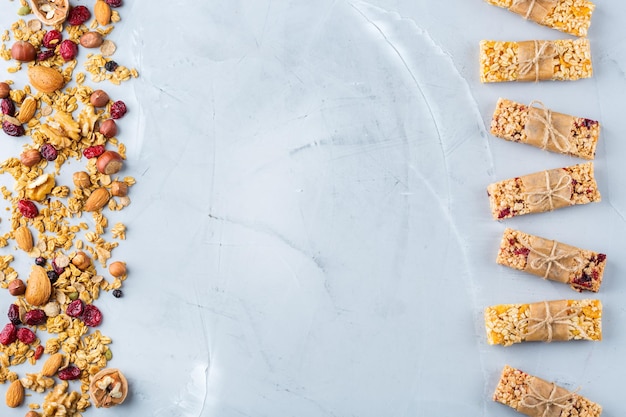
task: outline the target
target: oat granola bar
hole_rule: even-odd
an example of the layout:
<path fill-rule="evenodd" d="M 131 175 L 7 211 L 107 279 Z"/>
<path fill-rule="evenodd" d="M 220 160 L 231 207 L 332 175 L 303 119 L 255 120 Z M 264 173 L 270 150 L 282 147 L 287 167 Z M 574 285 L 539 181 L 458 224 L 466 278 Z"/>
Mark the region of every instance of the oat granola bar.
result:
<path fill-rule="evenodd" d="M 584 290 L 595 292 L 599 290 L 601 284 L 606 263 L 606 255 L 588 250 L 582 249 L 559 242 L 528 234 L 508 227 L 504 232 L 496 261 L 497 263 L 514 269 L 521 270 L 548 280 L 569 284 L 572 289 L 580 292 Z"/>
<path fill-rule="evenodd" d="M 491 124 L 491 133 L 495 136 L 506 140 L 528 144 L 548 151 L 571 155 L 590 160 L 594 158 L 600 131 L 600 125 L 598 121 L 585 118 L 572 116 L 552 111 L 539 102 L 533 102 L 529 105 L 514 102 L 500 97 L 494 111 Z"/>
<path fill-rule="evenodd" d="M 485 0 L 490 4 L 501 7 L 520 15 L 527 19 L 548 27 L 576 36 L 586 36 L 591 23 L 592 14 L 595 8 L 595 4 L 588 0 Z"/>
<path fill-rule="evenodd" d="M 574 205 L 587 204 L 593 202 L 599 202 L 601 198 L 594 176 L 593 163 L 589 162 L 568 167 L 548 170 L 513 178 L 490 184 L 487 189 L 492 215 L 494 219 L 498 220 L 531 213 L 539 213 Z"/>
<path fill-rule="evenodd" d="M 480 80 L 484 83 L 512 81 L 567 80 L 575 80 L 591 77 L 593 73 L 589 39 L 584 38 L 548 41 L 540 40 L 531 40 L 518 42 L 506 41 L 484 40 L 480 42 Z"/>
<path fill-rule="evenodd" d="M 602 412 L 602 407 L 580 395 L 576 392 L 572 392 L 555 384 L 506 365 L 503 369 L 501 377 L 493 395 L 493 400 L 510 407 L 522 414 L 532 417 L 599 417 Z"/>
<path fill-rule="evenodd" d="M 527 304 L 504 304 L 487 307 L 484 311 L 485 326 L 488 344 L 509 346 L 517 343 L 537 341 L 545 342 L 579 340 L 600 341 L 602 337 L 601 326 L 602 306 L 600 300 L 590 299 L 583 300 L 561 300 L 545 301 Z"/>

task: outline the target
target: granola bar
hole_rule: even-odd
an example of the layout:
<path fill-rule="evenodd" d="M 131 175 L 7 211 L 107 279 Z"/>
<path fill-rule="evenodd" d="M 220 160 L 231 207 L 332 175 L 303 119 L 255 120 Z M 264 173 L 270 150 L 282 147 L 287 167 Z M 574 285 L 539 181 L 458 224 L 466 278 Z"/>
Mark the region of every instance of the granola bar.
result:
<path fill-rule="evenodd" d="M 503 369 L 500 379 L 493 395 L 493 400 L 510 407 L 522 414 L 533 417 L 573 417 L 577 416 L 594 417 L 599 417 L 603 411 L 601 406 L 574 392 L 568 390 L 555 384 L 506 365 Z"/>
<path fill-rule="evenodd" d="M 533 102 L 529 105 L 514 102 L 500 97 L 494 111 L 491 124 L 491 133 L 495 136 L 506 140 L 528 144 L 548 151 L 571 155 L 590 160 L 594 158 L 600 130 L 600 123 L 594 120 L 562 114 L 552 111 L 539 102 Z"/>
<path fill-rule="evenodd" d="M 504 304 L 487 307 L 484 311 L 485 326 L 488 344 L 508 346 L 518 343 L 537 341 L 545 342 L 579 340 L 600 341 L 602 337 L 601 325 L 602 307 L 600 300 L 590 299 L 583 300 L 561 300 L 545 301 L 528 304 Z"/>
<path fill-rule="evenodd" d="M 498 220 L 526 214 L 544 212 L 568 206 L 599 202 L 601 198 L 594 176 L 593 161 L 568 167 L 548 170 L 513 178 L 490 184 L 487 189 L 492 215 L 494 219 Z"/>
<path fill-rule="evenodd" d="M 514 81 L 565 80 L 575 80 L 592 77 L 593 72 L 589 39 L 584 38 L 548 41 L 540 40 L 533 40 L 517 42 L 509 41 L 484 40 L 480 42 L 480 80 L 484 83 Z"/>
<path fill-rule="evenodd" d="M 498 264 L 519 270 L 550 280 L 569 284 L 571 288 L 579 292 L 585 290 L 597 292 L 601 285 L 606 262 L 606 255 L 588 250 L 582 249 L 559 242 L 528 234 L 507 227 L 504 232 L 496 261 Z"/>
<path fill-rule="evenodd" d="M 590 26 L 592 14 L 595 8 L 595 4 L 588 0 L 485 0 L 490 4 L 501 7 L 520 15 L 527 19 L 556 30 L 576 36 L 587 36 L 588 30 Z"/>

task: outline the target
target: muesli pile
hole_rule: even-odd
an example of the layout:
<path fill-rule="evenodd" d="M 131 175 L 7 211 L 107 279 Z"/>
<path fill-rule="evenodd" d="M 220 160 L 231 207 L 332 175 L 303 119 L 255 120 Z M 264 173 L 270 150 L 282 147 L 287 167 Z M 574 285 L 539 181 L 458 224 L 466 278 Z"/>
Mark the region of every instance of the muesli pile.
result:
<path fill-rule="evenodd" d="M 129 190 L 136 183 L 133 177 L 123 175 L 127 149 L 118 139 L 117 121 L 127 113 L 126 103 L 114 98 L 113 87 L 138 76 L 137 71 L 114 61 L 116 45 L 107 38 L 121 20 L 122 0 L 96 0 L 87 5 L 72 4 L 65 0 L 9 1 L 3 5 L 3 14 L 16 13 L 16 22 L 1 34 L 0 57 L 9 62 L 8 75 L 26 81 L 0 80 L 0 99 L 3 140 L 21 141 L 23 150 L 20 155 L 1 158 L 0 174 L 10 174 L 14 181 L 13 190 L 1 185 L 0 191 L 8 207 L 8 214 L 0 224 L 0 286 L 14 297 L 8 306 L 6 324 L 0 322 L 0 382 L 6 385 L 6 404 L 10 407 L 27 407 L 26 416 L 80 416 L 90 406 L 109 407 L 122 403 L 128 392 L 128 384 L 122 372 L 106 366 L 112 358 L 111 339 L 96 329 L 105 318 L 96 303 L 103 290 L 116 298 L 122 297 L 122 285 L 127 276 L 126 263 L 112 253 L 126 235 L 126 226 L 121 222 L 110 224 L 107 216 L 130 205 Z M 17 259 L 26 259 L 31 267 L 21 271 Z M 40 392 L 41 402 L 29 402 L 27 397 L 35 399 Z M 107 93 L 107 87 L 94 87 L 98 82 L 111 87 Z M 23 371 L 28 366 L 25 362 L 30 362 L 32 372 Z"/>

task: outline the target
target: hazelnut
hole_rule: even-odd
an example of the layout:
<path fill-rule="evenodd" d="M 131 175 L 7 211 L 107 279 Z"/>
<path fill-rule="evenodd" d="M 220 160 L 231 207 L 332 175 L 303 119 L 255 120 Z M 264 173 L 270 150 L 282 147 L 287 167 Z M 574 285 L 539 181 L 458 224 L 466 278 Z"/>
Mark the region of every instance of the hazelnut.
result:
<path fill-rule="evenodd" d="M 121 277 L 127 274 L 127 271 L 125 262 L 117 261 L 112 263 L 109 266 L 109 273 L 114 277 Z"/>
<path fill-rule="evenodd" d="M 98 157 L 96 163 L 97 170 L 101 173 L 108 175 L 114 174 L 120 171 L 123 165 L 122 158 L 120 154 L 114 151 L 106 151 Z"/>
<path fill-rule="evenodd" d="M 111 184 L 111 193 L 113 196 L 122 197 L 127 195 L 128 193 L 128 186 L 125 182 L 121 181 L 113 181 Z"/>
<path fill-rule="evenodd" d="M 36 51 L 33 45 L 26 41 L 16 41 L 11 49 L 11 54 L 12 58 L 18 61 L 23 62 L 29 62 L 35 60 L 36 55 Z"/>
<path fill-rule="evenodd" d="M 79 270 L 83 271 L 87 269 L 91 264 L 91 260 L 88 255 L 81 251 L 78 251 L 72 259 L 71 261 L 73 265 L 77 267 Z"/>
<path fill-rule="evenodd" d="M 11 91 L 10 85 L 5 82 L 0 82 L 0 99 L 1 99 L 9 97 L 10 89 Z"/>
<path fill-rule="evenodd" d="M 104 40 L 102 35 L 98 32 L 90 31 L 85 33 L 80 37 L 79 41 L 81 45 L 86 48 L 96 48 L 101 46 Z"/>
<path fill-rule="evenodd" d="M 40 414 L 35 411 L 31 411 L 33 410 L 29 411 L 25 414 L 25 417 L 40 417 Z"/>
<path fill-rule="evenodd" d="M 73 181 L 75 186 L 79 188 L 87 188 L 91 186 L 91 181 L 90 177 L 88 173 L 84 171 L 78 171 L 73 174 Z"/>
<path fill-rule="evenodd" d="M 10 294 L 16 296 L 22 295 L 25 293 L 26 287 L 25 283 L 20 279 L 19 278 L 12 280 L 8 285 L 8 289 Z"/>
<path fill-rule="evenodd" d="M 101 90 L 96 90 L 91 94 L 90 99 L 90 103 L 95 107 L 103 107 L 107 105 L 110 99 L 108 95 L 105 91 Z"/>
<path fill-rule="evenodd" d="M 106 120 L 100 124 L 99 132 L 107 138 L 109 138 L 114 137 L 117 133 L 117 126 L 116 122 L 112 119 L 108 119 Z"/>
<path fill-rule="evenodd" d="M 20 159 L 22 164 L 27 167 L 31 167 L 37 164 L 41 161 L 41 153 L 36 149 L 27 149 L 29 150 L 26 150 L 20 155 Z"/>

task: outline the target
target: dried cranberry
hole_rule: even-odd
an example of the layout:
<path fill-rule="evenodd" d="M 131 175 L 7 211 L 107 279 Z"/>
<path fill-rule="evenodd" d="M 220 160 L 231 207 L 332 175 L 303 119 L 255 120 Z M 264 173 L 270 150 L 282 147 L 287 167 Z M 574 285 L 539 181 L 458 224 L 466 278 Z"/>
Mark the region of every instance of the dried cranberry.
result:
<path fill-rule="evenodd" d="M 39 266 L 45 266 L 46 262 L 46 259 L 43 257 L 40 256 L 35 259 L 35 264 Z"/>
<path fill-rule="evenodd" d="M 43 355 L 44 351 L 44 347 L 40 345 L 35 349 L 34 358 L 36 360 L 38 360 Z"/>
<path fill-rule="evenodd" d="M 110 111 L 111 117 L 114 119 L 118 119 L 122 117 L 126 114 L 127 110 L 126 106 L 124 102 L 120 100 L 113 102 L 110 109 Z"/>
<path fill-rule="evenodd" d="M 74 42 L 68 39 L 61 42 L 59 49 L 59 53 L 63 59 L 67 62 L 73 59 L 77 56 L 78 52 L 78 45 Z"/>
<path fill-rule="evenodd" d="M 19 314 L 19 309 L 18 305 L 15 304 L 11 304 L 8 311 L 8 317 L 11 323 L 15 325 L 18 325 L 22 323 Z"/>
<path fill-rule="evenodd" d="M 122 0 L 105 0 L 106 3 L 111 7 L 116 8 L 122 6 Z"/>
<path fill-rule="evenodd" d="M 17 332 L 17 338 L 23 343 L 27 344 L 31 344 L 36 340 L 36 336 L 34 332 L 27 328 L 20 328 Z"/>
<path fill-rule="evenodd" d="M 606 255 L 601 253 L 599 255 L 598 253 L 597 259 L 598 263 L 601 263 L 605 261 L 606 259 Z"/>
<path fill-rule="evenodd" d="M 55 54 L 54 50 L 44 50 L 46 51 L 42 51 L 37 54 L 37 61 L 44 61 L 54 56 Z"/>
<path fill-rule="evenodd" d="M 2 114 L 4 114 L 10 116 L 15 116 L 15 112 L 16 110 L 14 102 L 9 98 L 5 98 L 0 101 L 0 107 Z"/>
<path fill-rule="evenodd" d="M 523 247 L 524 248 L 519 248 L 514 250 L 514 253 L 517 255 L 521 255 L 526 256 L 530 253 L 530 249 Z"/>
<path fill-rule="evenodd" d="M 506 217 L 510 216 L 511 213 L 510 208 L 506 208 L 502 210 L 501 210 L 498 215 L 498 219 L 502 219 Z"/>
<path fill-rule="evenodd" d="M 92 158 L 97 157 L 103 154 L 106 148 L 102 145 L 94 145 L 96 146 L 91 146 L 87 148 L 83 151 L 83 155 L 87 158 Z"/>
<path fill-rule="evenodd" d="M 123 294 L 122 290 L 118 289 L 114 289 L 116 290 L 113 290 L 112 294 L 115 298 L 119 298 L 123 296 Z"/>
<path fill-rule="evenodd" d="M 87 326 L 93 327 L 97 326 L 101 323 L 102 319 L 102 314 L 100 310 L 94 305 L 89 304 L 85 306 L 83 316 L 83 320 Z"/>
<path fill-rule="evenodd" d="M 74 26 L 81 25 L 91 18 L 91 13 L 87 7 L 81 5 L 72 8 L 69 12 L 67 20 L 70 25 Z"/>
<path fill-rule="evenodd" d="M 58 156 L 58 152 L 54 146 L 48 143 L 41 145 L 40 152 L 44 159 L 48 161 L 54 161 Z"/>
<path fill-rule="evenodd" d="M 52 266 L 54 272 L 58 275 L 62 274 L 64 272 L 64 268 L 59 266 L 58 266 L 55 259 L 53 259 L 51 263 L 51 267 Z"/>
<path fill-rule="evenodd" d="M 20 200 L 18 203 L 18 209 L 22 215 L 23 216 L 27 218 L 32 218 L 36 217 L 39 213 L 37 207 L 32 201 L 28 200 Z"/>
<path fill-rule="evenodd" d="M 53 270 L 49 270 L 48 272 L 47 270 L 47 275 L 51 283 L 53 284 L 58 280 L 59 276 L 59 274 Z"/>
<path fill-rule="evenodd" d="M 6 120 L 2 122 L 2 126 L 3 130 L 7 135 L 17 137 L 23 136 L 25 134 L 25 130 L 23 126 L 21 125 L 14 124 Z"/>
<path fill-rule="evenodd" d="M 82 300 L 78 299 L 76 299 L 70 303 L 66 309 L 66 314 L 72 317 L 80 317 L 83 313 L 85 306 Z"/>
<path fill-rule="evenodd" d="M 25 314 L 24 321 L 25 324 L 33 326 L 39 325 L 45 323 L 47 319 L 47 317 L 44 311 L 40 309 L 32 309 Z"/>
<path fill-rule="evenodd" d="M 81 370 L 77 367 L 75 365 L 71 365 L 59 371 L 58 374 L 59 379 L 64 380 L 75 380 L 79 378 L 81 374 Z"/>
<path fill-rule="evenodd" d="M 110 60 L 105 63 L 105 69 L 110 72 L 114 72 L 118 67 L 119 66 L 116 61 Z"/>
<path fill-rule="evenodd" d="M 14 324 L 10 323 L 8 323 L 3 329 L 0 333 L 0 342 L 4 345 L 8 345 L 14 342 L 17 338 L 17 329 Z"/>
<path fill-rule="evenodd" d="M 62 35 L 60 31 L 56 30 L 52 29 L 54 30 L 47 31 L 42 40 L 42 44 L 47 48 L 51 48 L 54 49 L 62 40 Z"/>

